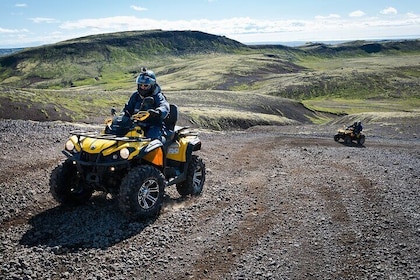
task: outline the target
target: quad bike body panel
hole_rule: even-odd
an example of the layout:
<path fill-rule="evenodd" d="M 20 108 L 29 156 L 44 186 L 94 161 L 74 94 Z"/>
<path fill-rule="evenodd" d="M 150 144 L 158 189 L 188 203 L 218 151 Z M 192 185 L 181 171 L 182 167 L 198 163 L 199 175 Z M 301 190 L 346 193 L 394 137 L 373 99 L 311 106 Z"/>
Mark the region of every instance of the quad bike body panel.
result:
<path fill-rule="evenodd" d="M 121 116 L 116 117 L 112 120 L 107 120 L 105 129 L 100 132 L 78 131 L 72 131 L 63 151 L 67 159 L 52 172 L 50 180 L 50 190 L 53 196 L 61 204 L 82 204 L 89 200 L 95 190 L 118 195 L 120 204 L 120 209 L 129 216 L 136 219 L 144 219 L 159 214 L 165 188 L 171 185 L 176 185 L 179 193 L 184 196 L 201 194 L 205 178 L 205 165 L 201 158 L 193 153 L 201 149 L 201 142 L 197 133 L 190 131 L 188 127 L 174 126 L 166 142 L 146 138 L 141 127 L 141 122 L 146 114 L 137 114 L 130 119 L 130 123 L 125 119 L 124 128 L 127 132 L 121 136 Z M 106 133 L 110 131 L 119 131 L 115 134 Z M 171 110 L 178 110 L 172 104 Z"/>

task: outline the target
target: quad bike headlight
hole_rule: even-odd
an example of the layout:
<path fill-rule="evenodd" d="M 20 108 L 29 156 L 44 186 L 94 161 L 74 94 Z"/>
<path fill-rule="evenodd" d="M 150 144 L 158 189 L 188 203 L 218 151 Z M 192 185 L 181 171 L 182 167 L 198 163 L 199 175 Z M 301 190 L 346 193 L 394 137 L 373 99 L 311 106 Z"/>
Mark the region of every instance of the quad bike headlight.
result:
<path fill-rule="evenodd" d="M 123 159 L 128 159 L 128 158 L 130 154 L 129 150 L 126 148 L 124 148 L 120 150 L 120 157 Z"/>
<path fill-rule="evenodd" d="M 74 143 L 70 140 L 68 140 L 65 145 L 65 149 L 68 151 L 73 151 L 74 147 L 75 149 Z"/>

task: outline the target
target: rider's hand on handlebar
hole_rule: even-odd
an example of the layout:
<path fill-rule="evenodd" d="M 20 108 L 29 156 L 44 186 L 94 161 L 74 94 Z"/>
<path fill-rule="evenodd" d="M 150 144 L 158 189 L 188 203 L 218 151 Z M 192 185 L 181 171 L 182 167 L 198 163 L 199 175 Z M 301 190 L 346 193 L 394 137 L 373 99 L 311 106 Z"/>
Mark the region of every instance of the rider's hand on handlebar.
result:
<path fill-rule="evenodd" d="M 153 120 L 159 120 L 160 118 L 161 112 L 159 110 L 153 109 L 149 109 L 148 111 L 150 115 L 148 119 Z"/>

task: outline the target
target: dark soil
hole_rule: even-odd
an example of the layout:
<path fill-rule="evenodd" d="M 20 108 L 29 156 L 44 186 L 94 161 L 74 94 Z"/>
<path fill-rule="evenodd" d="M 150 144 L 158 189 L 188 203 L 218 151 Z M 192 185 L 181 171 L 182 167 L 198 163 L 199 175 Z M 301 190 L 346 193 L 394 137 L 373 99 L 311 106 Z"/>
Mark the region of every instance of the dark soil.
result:
<path fill-rule="evenodd" d="M 38 121 L 55 121 L 53 120 L 71 121 L 71 117 L 72 113 L 64 108 L 56 105 L 48 104 L 33 103 L 29 103 L 25 101 L 20 102 L 18 101 L 12 101 L 8 98 L 4 98 L 0 97 L 1 109 L 0 118 L 7 119 L 35 120 Z"/>

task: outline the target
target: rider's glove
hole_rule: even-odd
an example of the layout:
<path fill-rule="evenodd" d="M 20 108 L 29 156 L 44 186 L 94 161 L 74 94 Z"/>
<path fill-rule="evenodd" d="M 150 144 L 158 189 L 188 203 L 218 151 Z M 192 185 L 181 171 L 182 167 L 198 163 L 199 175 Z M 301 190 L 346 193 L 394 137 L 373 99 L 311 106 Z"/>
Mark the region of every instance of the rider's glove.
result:
<path fill-rule="evenodd" d="M 150 115 L 148 119 L 148 120 L 152 121 L 156 121 L 160 120 L 161 112 L 161 111 L 154 109 L 149 109 L 148 111 Z"/>

